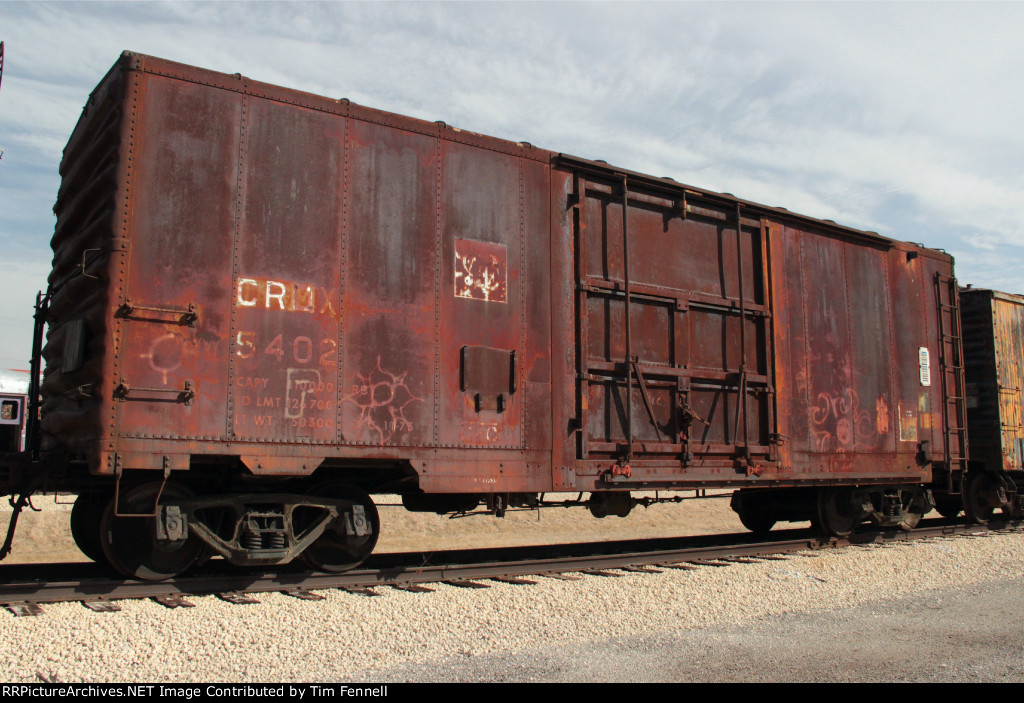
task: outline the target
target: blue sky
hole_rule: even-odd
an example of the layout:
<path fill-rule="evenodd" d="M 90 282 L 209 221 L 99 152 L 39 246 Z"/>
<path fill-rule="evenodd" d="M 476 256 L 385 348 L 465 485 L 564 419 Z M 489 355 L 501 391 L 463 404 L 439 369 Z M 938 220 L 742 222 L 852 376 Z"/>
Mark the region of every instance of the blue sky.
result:
<path fill-rule="evenodd" d="M 955 255 L 960 282 L 1024 293 L 1018 272 L 1024 267 L 1024 40 L 1024 3 L 689 3 L 479 3 L 325 2 L 311 3 L 33 3 L 0 2 L 0 37 L 7 51 L 0 91 L 0 261 L 0 368 L 28 368 L 33 294 L 46 285 L 60 155 L 88 94 L 124 48 L 355 102 L 610 163 L 947 250 Z"/>

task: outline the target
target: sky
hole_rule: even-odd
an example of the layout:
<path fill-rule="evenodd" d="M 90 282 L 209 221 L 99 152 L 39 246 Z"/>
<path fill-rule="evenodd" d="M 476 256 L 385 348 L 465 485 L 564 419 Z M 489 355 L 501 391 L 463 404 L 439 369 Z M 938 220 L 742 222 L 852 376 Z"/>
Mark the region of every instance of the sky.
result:
<path fill-rule="evenodd" d="M 624 167 L 928 246 L 953 253 L 960 283 L 1024 293 L 1019 273 L 1024 267 L 1024 2 L 712 2 L 540 2 L 90 3 L 0 2 L 0 40 L 6 43 L 0 90 L 0 352 L 0 368 L 28 368 L 35 292 L 46 287 L 61 152 L 93 87 L 126 49 L 354 102 Z"/>

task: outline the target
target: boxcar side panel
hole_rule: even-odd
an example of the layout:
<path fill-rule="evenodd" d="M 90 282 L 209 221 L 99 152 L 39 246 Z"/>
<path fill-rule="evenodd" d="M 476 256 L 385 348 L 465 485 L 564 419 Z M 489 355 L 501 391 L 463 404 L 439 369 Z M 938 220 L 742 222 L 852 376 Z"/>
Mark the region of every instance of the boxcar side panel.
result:
<path fill-rule="evenodd" d="M 437 309 L 435 279 L 440 264 L 436 241 L 438 164 L 436 138 L 358 120 L 348 120 L 346 211 L 344 262 L 339 294 L 343 297 L 343 338 L 339 340 L 338 354 L 343 366 L 340 383 L 339 415 L 342 428 L 338 441 L 369 445 L 430 446 L 436 444 L 437 392 Z"/>
<path fill-rule="evenodd" d="M 523 278 L 523 214 L 519 165 L 517 157 L 442 140 L 440 151 L 442 170 L 440 193 L 440 266 L 438 273 L 441 337 L 439 352 L 441 386 L 439 390 L 438 440 L 442 446 L 523 448 L 522 356 L 526 335 Z"/>
<path fill-rule="evenodd" d="M 941 427 L 941 409 L 943 401 L 940 368 L 937 298 L 935 274 L 939 265 L 949 275 L 952 267 L 924 256 L 913 256 L 904 250 L 896 250 L 889 258 L 889 284 L 892 292 L 893 323 L 892 327 L 893 343 L 891 356 L 888 362 L 892 369 L 895 389 L 891 406 L 892 425 L 901 467 L 922 471 L 921 462 L 942 456 L 945 447 Z M 923 359 L 922 350 L 927 351 L 927 363 Z"/>
<path fill-rule="evenodd" d="M 232 274 L 231 268 L 242 99 L 236 95 L 193 84 L 143 74 L 134 113 L 137 123 L 133 159 L 137 165 L 128 186 L 133 201 L 126 227 L 129 263 L 123 280 L 117 326 L 119 336 L 117 424 L 117 434 L 131 438 L 222 439 L 225 435 L 226 376 L 231 325 Z"/>
<path fill-rule="evenodd" d="M 777 453 L 780 475 L 792 474 L 798 465 L 803 471 L 809 445 L 811 413 L 807 348 L 809 344 L 804 302 L 793 303 L 794 293 L 805 291 L 804 270 L 801 239 L 779 222 L 770 222 L 769 227 L 771 259 L 770 281 L 772 318 L 774 335 L 775 396 L 778 409 L 776 432 Z"/>
<path fill-rule="evenodd" d="M 574 234 L 579 211 L 575 204 L 576 176 L 564 169 L 551 169 L 550 174 L 550 213 L 549 222 L 551 261 L 550 274 L 551 364 L 552 370 L 551 389 L 552 465 L 555 490 L 573 490 L 577 488 L 576 458 L 583 441 L 581 385 L 575 375 L 578 337 L 576 307 L 578 295 L 576 283 L 578 262 L 575 255 Z"/>
<path fill-rule="evenodd" d="M 144 87 L 143 96 L 129 106 L 139 119 L 132 157 L 163 167 L 142 169 L 125 186 L 132 216 L 127 223 L 131 266 L 123 296 L 129 303 L 119 321 L 114 375 L 122 381 L 104 467 L 112 471 L 115 453 L 124 468 L 186 468 L 200 455 L 238 455 L 256 473 L 309 473 L 327 458 L 409 460 L 425 475 L 429 490 L 457 490 L 459 477 L 512 490 L 549 490 L 551 465 L 539 455 L 508 455 L 508 450 L 551 451 L 549 167 L 528 149 L 488 148 L 492 139 L 470 135 L 436 136 L 445 129 L 403 118 L 374 119 L 376 112 L 360 108 L 355 118 L 333 100 L 319 109 L 241 83 L 220 87 L 198 75 L 128 70 L 129 80 Z M 456 451 L 474 449 L 456 461 Z"/>
<path fill-rule="evenodd" d="M 1016 296 L 997 294 L 994 300 L 994 333 L 996 340 L 1000 414 L 1001 422 L 1002 468 L 1007 471 L 1020 471 L 1024 466 L 1024 412 L 1024 369 L 1021 365 L 1024 354 L 1024 301 Z"/>
<path fill-rule="evenodd" d="M 335 443 L 337 435 L 337 388 L 338 288 L 340 276 L 341 206 L 344 124 L 338 117 L 248 96 L 245 101 L 244 141 L 239 161 L 240 198 L 234 250 L 231 366 L 228 380 L 231 392 L 229 430 L 232 438 L 255 442 Z"/>
<path fill-rule="evenodd" d="M 852 443 L 855 408 L 848 326 L 850 317 L 845 273 L 844 248 L 842 241 L 825 237 L 819 238 L 801 230 L 789 228 L 787 234 L 798 239 L 801 265 L 801 287 L 790 288 L 785 305 L 802 310 L 807 332 L 804 350 L 794 350 L 805 355 L 807 367 L 806 406 L 809 412 L 807 435 L 793 437 L 794 449 L 805 456 L 802 472 L 828 473 L 833 457 Z M 784 304 L 776 299 L 777 308 Z M 781 287 L 776 281 L 775 291 Z"/>
<path fill-rule="evenodd" d="M 527 449 L 548 452 L 548 477 L 550 481 L 550 452 L 552 448 L 552 373 L 551 362 L 553 330 L 552 325 L 552 241 L 550 225 L 550 167 L 546 164 L 522 158 L 519 160 L 523 235 L 521 255 L 523 268 L 521 273 L 526 331 L 525 345 L 520 362 L 523 377 L 522 390 L 524 396 L 523 425 L 523 442 Z"/>
<path fill-rule="evenodd" d="M 942 401 L 938 385 L 922 387 L 919 360 L 919 348 L 938 349 L 933 283 L 934 265 L 915 255 L 912 259 L 894 243 L 856 241 L 791 225 L 773 228 L 773 287 L 777 361 L 780 371 L 779 404 L 786 409 L 780 412 L 779 432 L 784 443 L 783 454 L 792 460 L 795 475 L 804 477 L 899 478 L 923 479 L 928 473 L 919 460 L 919 422 L 931 440 L 932 416 L 926 409 Z"/>
<path fill-rule="evenodd" d="M 868 458 L 892 456 L 897 452 L 897 437 L 891 430 L 894 381 L 891 361 L 894 357 L 892 340 L 894 317 L 885 259 L 898 254 L 888 249 L 865 246 L 847 246 L 846 271 L 851 306 L 848 331 L 851 350 L 853 383 L 850 401 L 851 437 L 844 447 Z"/>

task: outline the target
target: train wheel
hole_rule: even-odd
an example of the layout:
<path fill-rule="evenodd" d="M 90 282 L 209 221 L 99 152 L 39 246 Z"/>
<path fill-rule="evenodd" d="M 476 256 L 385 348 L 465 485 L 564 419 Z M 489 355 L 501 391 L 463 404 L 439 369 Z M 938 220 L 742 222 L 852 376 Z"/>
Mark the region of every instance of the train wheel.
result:
<path fill-rule="evenodd" d="M 769 533 L 777 521 L 773 515 L 768 511 L 762 508 L 745 506 L 737 515 L 745 528 L 758 535 L 763 535 Z"/>
<path fill-rule="evenodd" d="M 99 527 L 109 498 L 109 494 L 91 493 L 81 493 L 76 500 L 71 511 L 69 521 L 71 534 L 80 551 L 90 560 L 101 563 L 106 562 L 101 544 Z"/>
<path fill-rule="evenodd" d="M 828 535 L 842 538 L 849 536 L 862 520 L 858 511 L 853 508 L 851 490 L 840 488 L 824 488 L 819 491 L 817 510 L 817 526 Z"/>
<path fill-rule="evenodd" d="M 944 495 L 935 497 L 936 506 L 935 509 L 940 515 L 948 519 L 954 519 L 963 509 L 963 504 L 961 499 L 957 496 Z"/>
<path fill-rule="evenodd" d="M 205 545 L 195 537 L 175 541 L 156 538 L 156 517 L 123 517 L 114 515 L 114 500 L 110 499 L 100 525 L 100 542 L 107 561 L 120 573 L 130 578 L 155 581 L 170 578 L 187 570 L 206 552 Z M 121 513 L 148 513 L 154 510 L 155 500 L 160 490 L 161 482 L 154 482 L 139 486 L 129 491 L 119 500 L 118 508 Z M 191 492 L 179 485 L 167 481 L 160 496 L 161 504 L 192 496 Z"/>
<path fill-rule="evenodd" d="M 969 522 L 983 525 L 989 522 L 994 512 L 994 508 L 984 494 L 992 491 L 991 478 L 984 473 L 977 473 L 968 477 L 964 502 L 964 511 Z"/>
<path fill-rule="evenodd" d="M 755 534 L 762 535 L 768 534 L 777 522 L 774 518 L 766 514 L 756 513 L 748 515 L 740 514 L 739 517 L 742 524 L 749 530 Z"/>
<path fill-rule="evenodd" d="M 378 512 L 371 498 L 359 488 L 340 482 L 332 481 L 314 487 L 310 494 L 315 496 L 353 501 L 363 507 L 368 532 L 363 536 L 345 534 L 344 525 L 340 521 L 328 526 L 322 535 L 302 553 L 302 558 L 312 569 L 327 572 L 342 572 L 356 567 L 368 558 L 375 546 L 379 535 L 380 523 Z"/>

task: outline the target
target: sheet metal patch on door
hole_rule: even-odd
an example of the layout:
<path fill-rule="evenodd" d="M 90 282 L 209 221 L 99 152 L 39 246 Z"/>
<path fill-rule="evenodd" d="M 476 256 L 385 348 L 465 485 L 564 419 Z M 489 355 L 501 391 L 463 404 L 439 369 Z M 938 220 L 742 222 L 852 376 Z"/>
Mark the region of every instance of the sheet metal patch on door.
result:
<path fill-rule="evenodd" d="M 504 303 L 506 299 L 507 258 L 505 245 L 466 239 L 455 239 L 454 291 L 456 297 Z"/>

